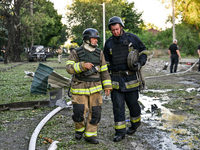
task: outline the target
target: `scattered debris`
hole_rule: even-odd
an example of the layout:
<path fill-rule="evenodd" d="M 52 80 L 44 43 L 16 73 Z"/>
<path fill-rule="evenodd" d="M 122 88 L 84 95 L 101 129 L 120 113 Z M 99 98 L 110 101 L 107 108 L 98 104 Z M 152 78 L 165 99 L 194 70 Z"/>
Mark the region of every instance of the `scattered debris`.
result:
<path fill-rule="evenodd" d="M 152 104 L 151 107 L 151 112 L 155 112 L 153 111 L 157 110 L 158 106 L 156 104 Z"/>
<path fill-rule="evenodd" d="M 54 68 L 48 66 L 41 63 L 39 63 L 39 65 L 37 69 L 33 78 L 33 81 L 31 87 L 31 93 L 40 95 L 44 94 L 45 96 L 47 92 L 47 88 L 61 88 L 69 86 L 69 81 L 71 80 L 59 74 L 54 71 L 53 72 Z"/>
<path fill-rule="evenodd" d="M 34 72 L 24 71 L 26 75 L 24 78 L 33 78 L 35 74 Z"/>
<path fill-rule="evenodd" d="M 50 138 L 46 137 L 45 140 L 50 143 L 52 143 L 54 141 Z"/>
<path fill-rule="evenodd" d="M 185 90 L 187 91 L 185 92 L 190 92 L 188 93 L 193 92 L 197 89 L 193 88 L 189 88 Z"/>
<path fill-rule="evenodd" d="M 170 63 L 166 62 L 163 68 L 163 70 L 167 70 L 167 68 L 169 64 Z"/>
<path fill-rule="evenodd" d="M 49 148 L 47 149 L 50 150 L 56 150 L 57 148 L 57 143 L 61 143 L 58 141 L 53 141 Z"/>

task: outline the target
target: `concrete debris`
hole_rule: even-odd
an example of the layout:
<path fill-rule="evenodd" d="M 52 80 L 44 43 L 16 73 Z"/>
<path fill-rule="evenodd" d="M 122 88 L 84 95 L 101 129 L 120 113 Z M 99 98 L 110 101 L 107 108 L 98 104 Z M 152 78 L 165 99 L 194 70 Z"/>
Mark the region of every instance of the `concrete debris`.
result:
<path fill-rule="evenodd" d="M 194 88 L 189 88 L 185 90 L 187 91 L 185 92 L 190 92 L 188 93 L 193 92 L 197 90 Z"/>
<path fill-rule="evenodd" d="M 134 150 L 144 150 L 144 148 L 142 144 L 138 144 L 134 142 L 131 142 L 132 145 Z"/>
<path fill-rule="evenodd" d="M 24 78 L 33 78 L 35 74 L 34 72 L 24 71 L 26 75 Z"/>

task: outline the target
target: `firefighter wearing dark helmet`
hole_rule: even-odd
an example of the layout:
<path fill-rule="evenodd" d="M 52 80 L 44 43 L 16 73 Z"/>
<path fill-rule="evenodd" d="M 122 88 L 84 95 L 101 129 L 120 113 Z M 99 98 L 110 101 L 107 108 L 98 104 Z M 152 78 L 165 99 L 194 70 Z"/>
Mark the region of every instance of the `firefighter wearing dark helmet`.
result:
<path fill-rule="evenodd" d="M 145 51 L 146 47 L 142 42 L 136 35 L 131 33 L 127 33 L 123 30 L 124 24 L 120 17 L 115 16 L 109 19 L 108 29 L 112 32 L 112 36 L 109 38 L 107 40 L 104 47 L 104 52 L 105 58 L 108 64 L 109 64 L 108 68 L 111 75 L 111 78 L 113 90 L 111 93 L 111 97 L 113 105 L 113 109 L 115 126 L 115 136 L 113 141 L 118 142 L 125 138 L 125 134 L 131 135 L 135 133 L 137 128 L 141 125 L 141 109 L 138 102 L 139 94 L 139 88 L 140 82 L 137 77 L 138 73 L 143 65 L 145 65 L 147 58 L 146 52 Z M 139 52 L 137 63 L 135 61 L 133 65 L 127 64 L 127 58 L 130 51 L 135 49 Z M 126 131 L 125 112 L 125 101 L 130 111 L 130 119 L 131 125 Z M 128 66 L 134 66 L 131 68 Z"/>
<path fill-rule="evenodd" d="M 72 79 L 70 91 L 72 94 L 71 100 L 73 105 L 73 114 L 72 118 L 75 124 L 75 137 L 78 141 L 83 137 L 83 133 L 84 133 L 86 141 L 94 144 L 98 144 L 99 142 L 97 139 L 97 127 L 99 122 L 101 118 L 101 111 L 102 97 L 100 91 L 104 90 L 107 97 L 110 93 L 110 90 L 112 90 L 111 80 L 108 71 L 107 65 L 102 51 L 96 47 L 99 45 L 97 44 L 99 36 L 98 31 L 92 28 L 87 28 L 89 29 L 84 30 L 82 35 L 83 37 L 83 44 L 78 48 L 73 49 L 68 58 L 66 65 L 66 69 L 69 74 L 73 74 Z M 85 118 L 87 113 L 88 111 L 88 115 L 87 119 Z"/>

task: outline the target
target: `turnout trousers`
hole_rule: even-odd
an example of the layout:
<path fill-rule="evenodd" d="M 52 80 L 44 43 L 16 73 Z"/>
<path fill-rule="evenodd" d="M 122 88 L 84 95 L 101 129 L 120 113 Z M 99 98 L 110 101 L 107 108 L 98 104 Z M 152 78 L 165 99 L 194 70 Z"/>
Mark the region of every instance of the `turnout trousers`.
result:
<path fill-rule="evenodd" d="M 200 59 L 199 57 L 199 63 L 198 70 L 200 73 Z"/>
<path fill-rule="evenodd" d="M 97 136 L 97 127 L 99 122 L 101 118 L 101 111 L 102 97 L 100 93 L 98 92 L 99 93 L 95 93 L 89 96 L 85 95 L 72 95 L 71 100 L 72 100 L 73 108 L 73 114 L 72 118 L 75 124 L 75 131 L 78 132 L 85 132 L 85 137 L 88 137 Z"/>
<path fill-rule="evenodd" d="M 61 63 L 62 55 L 60 54 L 58 54 L 58 62 Z"/>
<path fill-rule="evenodd" d="M 173 54 L 171 55 L 171 65 L 170 65 L 170 73 L 176 73 L 177 72 L 177 66 L 178 66 L 179 58 L 177 54 Z M 174 66 L 174 72 L 173 72 L 173 66 Z M 175 65 L 175 66 L 174 65 Z"/>
<path fill-rule="evenodd" d="M 113 90 L 111 93 L 111 97 L 113 105 L 113 110 L 115 126 L 115 135 L 122 135 L 126 133 L 125 110 L 125 103 L 126 103 L 129 110 L 131 126 L 133 128 L 137 128 L 139 124 L 140 126 L 141 114 L 141 110 L 140 106 L 138 102 L 139 95 L 138 90 L 129 92 L 122 92 L 118 90 L 113 89 Z"/>

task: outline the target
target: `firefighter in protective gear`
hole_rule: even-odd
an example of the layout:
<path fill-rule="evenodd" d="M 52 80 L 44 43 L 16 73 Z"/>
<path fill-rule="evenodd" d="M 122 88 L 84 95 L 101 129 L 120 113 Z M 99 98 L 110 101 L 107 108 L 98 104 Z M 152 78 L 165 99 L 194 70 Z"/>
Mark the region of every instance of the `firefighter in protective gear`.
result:
<path fill-rule="evenodd" d="M 112 86 L 110 76 L 108 72 L 108 68 L 102 51 L 96 47 L 99 45 L 97 44 L 99 36 L 98 31 L 92 28 L 89 28 L 83 31 L 83 44 L 79 48 L 75 48 L 70 54 L 66 63 L 66 69 L 69 74 L 73 74 L 70 91 L 72 94 L 71 100 L 73 105 L 73 114 L 72 118 L 75 124 L 75 133 L 76 131 L 75 137 L 78 141 L 81 139 L 84 133 L 86 141 L 94 144 L 98 144 L 99 142 L 97 138 L 97 127 L 99 122 L 101 118 L 101 111 L 102 97 L 100 93 L 103 88 L 107 97 L 110 93 Z M 87 112 L 88 112 L 88 116 L 86 117 Z"/>
<path fill-rule="evenodd" d="M 123 29 L 124 25 L 120 17 L 115 16 L 110 18 L 108 26 L 113 35 L 109 38 L 107 40 L 104 47 L 104 51 L 105 59 L 109 65 L 108 68 L 111 75 L 111 78 L 113 90 L 111 94 L 112 104 L 113 102 L 113 108 L 115 127 L 115 136 L 113 140 L 115 142 L 121 141 L 125 138 L 125 134 L 131 135 L 136 132 L 136 129 L 140 126 L 141 122 L 141 109 L 138 102 L 139 94 L 139 88 L 140 82 L 137 77 L 137 75 L 143 65 L 145 65 L 147 59 L 147 55 L 145 51 L 146 47 L 138 37 L 134 34 L 130 33 L 126 33 Z M 129 68 L 127 62 L 127 58 L 130 51 L 136 49 L 139 51 L 138 61 L 134 63 L 132 68 Z M 125 101 L 127 105 L 130 112 L 130 119 L 131 125 L 126 131 L 125 112 Z"/>

